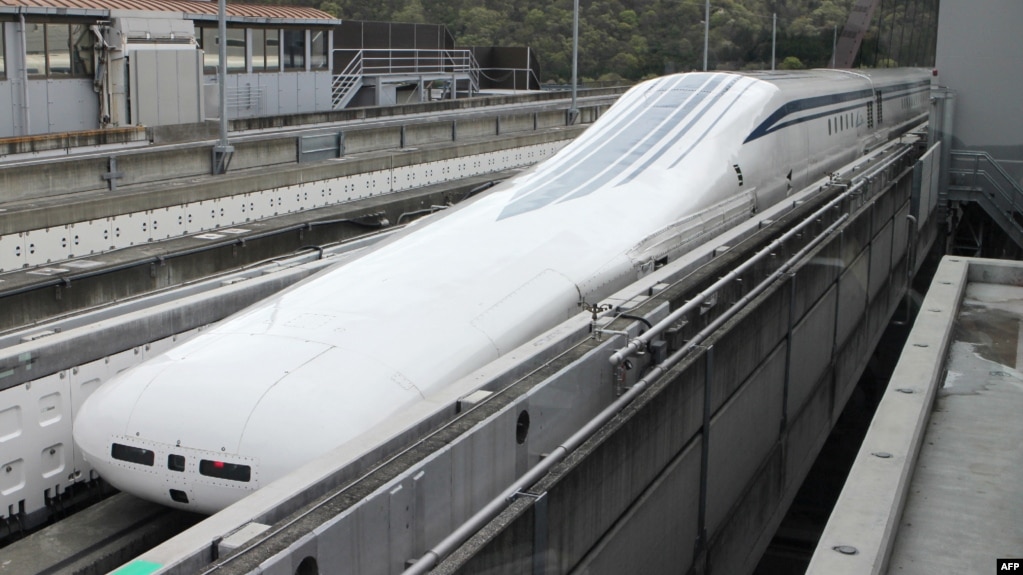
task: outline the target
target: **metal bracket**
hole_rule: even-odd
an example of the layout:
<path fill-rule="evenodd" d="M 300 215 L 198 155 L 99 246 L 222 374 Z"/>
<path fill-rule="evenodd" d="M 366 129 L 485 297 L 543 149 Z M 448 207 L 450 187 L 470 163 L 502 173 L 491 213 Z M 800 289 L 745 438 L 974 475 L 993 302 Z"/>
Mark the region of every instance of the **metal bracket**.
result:
<path fill-rule="evenodd" d="M 100 175 L 101 179 L 107 181 L 109 190 L 114 192 L 117 188 L 117 180 L 124 178 L 125 174 L 123 171 L 119 171 L 117 167 L 117 156 L 112 156 L 108 158 L 108 172 L 104 173 Z"/>
<path fill-rule="evenodd" d="M 592 313 L 592 321 L 596 322 L 598 314 L 609 310 L 613 307 L 609 304 L 596 305 L 590 304 L 584 301 L 580 301 L 578 305 L 586 311 Z"/>
<path fill-rule="evenodd" d="M 212 155 L 212 169 L 213 175 L 222 175 L 227 173 L 234 151 L 233 146 L 227 145 L 219 145 L 213 146 Z"/>

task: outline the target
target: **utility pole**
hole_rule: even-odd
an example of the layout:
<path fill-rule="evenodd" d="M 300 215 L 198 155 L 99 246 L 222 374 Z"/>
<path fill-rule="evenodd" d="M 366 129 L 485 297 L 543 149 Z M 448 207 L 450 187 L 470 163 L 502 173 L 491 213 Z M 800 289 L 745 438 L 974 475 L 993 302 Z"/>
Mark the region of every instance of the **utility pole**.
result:
<path fill-rule="evenodd" d="M 836 69 L 837 55 L 837 26 L 835 24 L 833 34 L 833 51 L 831 67 Z"/>
<path fill-rule="evenodd" d="M 573 40 L 572 63 L 572 98 L 568 121 L 569 125 L 574 125 L 579 115 L 577 104 L 578 66 L 579 21 L 579 0 L 574 0 L 573 23 Z"/>
<path fill-rule="evenodd" d="M 705 0 L 705 25 L 704 48 L 703 67 L 703 71 L 708 71 L 708 62 L 709 40 L 709 27 L 710 5 L 710 0 Z"/>
<path fill-rule="evenodd" d="M 775 12 L 773 15 L 772 38 L 772 48 L 771 69 L 772 71 L 776 69 L 775 67 L 776 53 L 776 42 L 777 20 L 777 15 Z"/>

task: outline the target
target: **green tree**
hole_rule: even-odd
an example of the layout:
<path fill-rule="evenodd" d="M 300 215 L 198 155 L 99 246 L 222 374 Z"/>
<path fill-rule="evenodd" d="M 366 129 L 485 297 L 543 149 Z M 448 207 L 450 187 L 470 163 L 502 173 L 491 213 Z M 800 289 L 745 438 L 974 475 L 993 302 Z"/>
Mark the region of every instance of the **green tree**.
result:
<path fill-rule="evenodd" d="M 573 0 L 240 0 L 266 3 L 317 6 L 341 19 L 437 23 L 446 25 L 459 45 L 530 46 L 542 64 L 542 80 L 567 80 L 571 73 Z M 617 74 L 629 80 L 670 72 L 703 68 L 704 0 L 580 0 L 580 76 L 595 78 Z M 777 59 L 792 58 L 808 68 L 829 65 L 835 29 L 845 25 L 853 0 L 711 0 L 709 63 L 711 69 L 751 69 L 770 65 L 772 16 L 778 15 Z M 915 0 L 886 0 L 863 44 L 861 64 L 929 65 L 933 60 L 933 41 L 936 16 L 932 3 Z"/>
<path fill-rule="evenodd" d="M 784 70 L 794 70 L 805 69 L 806 67 L 799 58 L 792 56 L 787 56 L 777 67 Z"/>
<path fill-rule="evenodd" d="M 421 0 L 408 0 L 406 5 L 392 15 L 391 20 L 396 22 L 427 23 L 427 19 L 424 7 Z"/>

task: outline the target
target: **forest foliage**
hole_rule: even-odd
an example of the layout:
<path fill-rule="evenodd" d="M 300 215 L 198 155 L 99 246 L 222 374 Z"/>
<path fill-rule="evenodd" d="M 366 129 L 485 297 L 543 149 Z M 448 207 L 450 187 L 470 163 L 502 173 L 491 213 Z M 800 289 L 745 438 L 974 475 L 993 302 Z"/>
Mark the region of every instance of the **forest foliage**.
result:
<path fill-rule="evenodd" d="M 530 46 L 540 59 L 542 81 L 565 82 L 571 77 L 573 0 L 261 0 L 267 2 L 302 3 L 320 8 L 344 19 L 445 24 L 452 33 L 458 46 Z M 638 79 L 671 72 L 703 69 L 705 0 L 580 0 L 579 77 L 594 80 Z M 773 17 L 777 15 L 776 60 L 778 68 L 820 67 L 829 66 L 835 34 L 841 32 L 854 0 L 711 0 L 708 69 L 762 69 L 771 67 Z M 927 41 L 922 36 L 906 39 L 907 29 L 922 30 L 934 25 L 936 0 L 890 0 L 878 12 L 875 29 L 866 37 L 862 54 L 866 65 L 880 62 L 886 65 L 926 65 Z"/>

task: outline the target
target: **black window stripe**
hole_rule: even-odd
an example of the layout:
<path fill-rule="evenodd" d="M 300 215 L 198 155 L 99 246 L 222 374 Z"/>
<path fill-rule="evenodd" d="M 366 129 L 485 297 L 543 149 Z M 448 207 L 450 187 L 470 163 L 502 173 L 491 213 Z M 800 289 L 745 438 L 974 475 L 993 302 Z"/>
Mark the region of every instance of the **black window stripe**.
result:
<path fill-rule="evenodd" d="M 222 479 L 243 482 L 249 482 L 251 478 L 251 468 L 245 465 L 229 463 L 221 461 L 201 460 L 199 470 L 201 475 Z"/>
<path fill-rule="evenodd" d="M 744 142 L 744 144 L 786 127 L 814 119 L 834 113 L 840 113 L 863 106 L 865 102 L 859 102 L 851 106 L 807 116 L 781 123 L 782 119 L 790 115 L 818 108 L 822 108 L 856 99 L 873 98 L 877 95 L 884 94 L 883 99 L 888 100 L 907 95 L 909 93 L 922 93 L 930 89 L 930 80 L 881 87 L 874 89 L 866 89 L 836 94 L 817 96 L 787 102 L 780 107 L 751 132 Z"/>
<path fill-rule="evenodd" d="M 147 449 L 125 445 L 117 443 L 113 443 L 111 449 L 111 454 L 112 458 L 123 461 L 149 466 L 153 466 L 155 462 L 155 453 Z"/>

